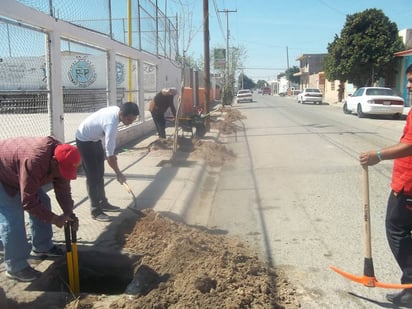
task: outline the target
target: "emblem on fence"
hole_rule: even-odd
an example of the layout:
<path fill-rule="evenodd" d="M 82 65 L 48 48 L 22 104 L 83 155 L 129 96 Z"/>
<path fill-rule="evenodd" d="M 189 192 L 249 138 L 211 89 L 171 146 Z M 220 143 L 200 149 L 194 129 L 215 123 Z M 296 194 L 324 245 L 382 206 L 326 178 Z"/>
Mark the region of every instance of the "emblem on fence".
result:
<path fill-rule="evenodd" d="M 117 85 L 121 84 L 125 79 L 125 71 L 124 64 L 123 64 L 120 62 L 116 62 L 116 81 Z"/>
<path fill-rule="evenodd" d="M 82 88 L 85 88 L 94 83 L 96 79 L 97 74 L 94 65 L 90 61 L 85 58 L 79 58 L 72 64 L 68 73 L 70 81 L 74 84 Z"/>

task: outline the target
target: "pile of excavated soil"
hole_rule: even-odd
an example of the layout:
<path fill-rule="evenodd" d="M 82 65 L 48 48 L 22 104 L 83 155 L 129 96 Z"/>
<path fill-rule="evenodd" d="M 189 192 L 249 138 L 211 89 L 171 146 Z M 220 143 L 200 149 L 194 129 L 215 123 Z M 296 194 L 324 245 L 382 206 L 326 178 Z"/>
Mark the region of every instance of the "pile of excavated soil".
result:
<path fill-rule="evenodd" d="M 238 239 L 221 234 L 217 231 L 188 226 L 182 223 L 176 222 L 151 210 L 145 210 L 143 217 L 138 220 L 133 229 L 128 235 L 124 235 L 124 249 L 127 253 L 141 257 L 140 263 L 136 268 L 135 282 L 129 284 L 128 293 L 116 296 L 91 295 L 70 303 L 66 308 L 123 308 L 127 309 L 138 308 L 208 308 L 212 309 L 219 308 L 299 308 L 300 306 L 295 296 L 295 290 L 288 282 L 282 269 L 270 269 L 254 251 Z"/>

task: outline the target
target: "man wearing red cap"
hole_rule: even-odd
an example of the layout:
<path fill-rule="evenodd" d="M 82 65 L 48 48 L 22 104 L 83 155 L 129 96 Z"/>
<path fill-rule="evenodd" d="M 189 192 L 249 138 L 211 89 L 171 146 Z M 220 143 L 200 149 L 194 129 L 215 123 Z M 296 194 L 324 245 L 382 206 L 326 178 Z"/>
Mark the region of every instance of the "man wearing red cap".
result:
<path fill-rule="evenodd" d="M 4 259 L 7 277 L 13 279 L 21 281 L 32 281 L 39 277 L 40 273 L 31 267 L 27 261 L 31 249 L 33 255 L 50 257 L 64 255 L 63 251 L 52 243 L 52 223 L 61 229 L 67 221 L 72 221 L 73 207 L 74 203 L 71 194 L 70 180 L 77 178 L 77 169 L 80 163 L 80 154 L 77 148 L 68 144 L 63 144 L 54 138 L 50 137 L 22 137 L 0 140 L 0 217 L 1 237 L 4 247 Z M 63 212 L 61 215 L 54 214 L 51 209 L 51 201 L 42 186 L 53 183 L 56 198 Z M 31 245 L 27 242 L 24 218 L 24 211 L 28 211 L 31 231 Z"/>

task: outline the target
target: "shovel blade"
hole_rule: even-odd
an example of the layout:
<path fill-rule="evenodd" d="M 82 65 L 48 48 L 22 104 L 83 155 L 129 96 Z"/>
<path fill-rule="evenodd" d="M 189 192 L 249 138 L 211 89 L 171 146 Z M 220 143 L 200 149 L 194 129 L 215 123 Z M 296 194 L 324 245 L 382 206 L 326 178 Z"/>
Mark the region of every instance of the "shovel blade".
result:
<path fill-rule="evenodd" d="M 390 289 L 408 289 L 412 288 L 412 284 L 396 284 L 379 282 L 375 277 L 363 276 L 356 276 L 354 275 L 339 269 L 333 266 L 330 266 L 331 269 L 337 273 L 350 280 L 358 283 L 362 284 L 367 287 L 376 287 Z"/>
<path fill-rule="evenodd" d="M 354 275 L 337 268 L 338 267 L 330 266 L 331 269 L 337 273 L 350 280 L 364 285 L 368 287 L 375 287 L 376 285 L 377 279 L 376 281 L 375 277 L 361 276 L 356 276 Z"/>

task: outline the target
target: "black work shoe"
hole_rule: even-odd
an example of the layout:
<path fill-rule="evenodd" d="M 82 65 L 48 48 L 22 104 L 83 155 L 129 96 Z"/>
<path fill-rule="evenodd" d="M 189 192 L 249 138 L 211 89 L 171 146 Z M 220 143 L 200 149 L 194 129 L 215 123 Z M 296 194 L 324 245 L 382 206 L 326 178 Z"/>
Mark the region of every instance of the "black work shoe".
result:
<path fill-rule="evenodd" d="M 41 252 L 41 251 L 32 250 L 32 255 L 42 257 L 57 257 L 64 256 L 64 251 L 60 248 L 55 245 L 50 249 L 51 250 Z"/>
<path fill-rule="evenodd" d="M 117 212 L 121 210 L 121 208 L 117 206 L 114 206 L 107 202 L 103 204 L 102 209 L 103 211 L 112 212 Z"/>
<path fill-rule="evenodd" d="M 97 221 L 104 222 L 110 222 L 111 220 L 111 218 L 103 212 L 98 213 L 92 214 L 92 218 Z"/>
<path fill-rule="evenodd" d="M 412 305 L 412 289 L 405 289 L 398 293 L 388 294 L 386 295 L 386 299 L 391 302 L 398 305 Z"/>
<path fill-rule="evenodd" d="M 23 282 L 29 282 L 33 281 L 37 279 L 41 276 L 41 272 L 38 271 L 29 266 L 17 272 L 12 272 L 6 271 L 6 276 L 11 279 L 17 280 Z"/>

